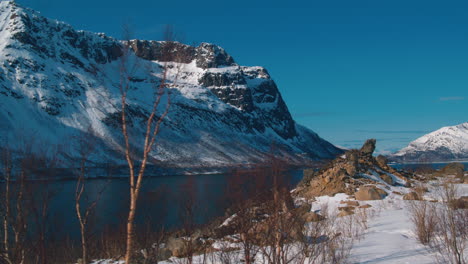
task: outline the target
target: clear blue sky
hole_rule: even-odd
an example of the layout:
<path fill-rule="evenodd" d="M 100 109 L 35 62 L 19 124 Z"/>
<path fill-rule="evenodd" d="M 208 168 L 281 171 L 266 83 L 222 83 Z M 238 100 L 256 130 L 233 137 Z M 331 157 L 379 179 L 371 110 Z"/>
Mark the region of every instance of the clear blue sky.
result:
<path fill-rule="evenodd" d="M 291 1 L 219 1 L 95 0 L 16 0 L 21 4 L 39 11 L 45 16 L 65 21 L 76 28 L 105 33 L 118 38 L 121 34 L 121 24 L 130 23 L 135 33 L 135 38 L 160 40 L 164 24 L 173 24 L 177 32 L 181 33 L 186 43 L 211 42 L 222 46 L 242 65 L 259 65 L 267 68 L 277 83 L 294 118 L 300 123 L 316 131 L 323 137 L 338 145 L 352 147 L 360 145 L 366 138 L 375 137 L 381 150 L 397 149 L 429 131 L 448 125 L 453 125 L 468 121 L 468 1 L 395 0 Z"/>

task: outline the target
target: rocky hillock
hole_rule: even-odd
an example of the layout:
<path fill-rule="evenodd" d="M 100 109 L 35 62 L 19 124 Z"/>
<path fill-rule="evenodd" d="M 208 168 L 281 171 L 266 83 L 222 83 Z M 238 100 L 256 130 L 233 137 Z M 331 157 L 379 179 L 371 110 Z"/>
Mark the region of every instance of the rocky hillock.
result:
<path fill-rule="evenodd" d="M 372 200 L 372 199 L 385 196 L 386 192 L 380 188 L 372 187 L 361 188 L 359 193 L 356 192 L 360 187 L 369 184 L 379 184 L 382 186 L 394 186 L 399 185 L 403 186 L 408 184 L 410 175 L 404 172 L 398 171 L 387 165 L 387 159 L 380 155 L 376 157 L 373 156 L 376 143 L 376 139 L 368 139 L 359 150 L 355 149 L 347 151 L 343 156 L 337 158 L 319 171 L 309 170 L 304 171 L 304 178 L 295 190 L 295 194 L 300 197 L 311 198 L 326 195 L 332 196 L 338 193 L 345 193 L 351 195 L 356 193 L 356 196 L 362 197 L 362 200 Z"/>

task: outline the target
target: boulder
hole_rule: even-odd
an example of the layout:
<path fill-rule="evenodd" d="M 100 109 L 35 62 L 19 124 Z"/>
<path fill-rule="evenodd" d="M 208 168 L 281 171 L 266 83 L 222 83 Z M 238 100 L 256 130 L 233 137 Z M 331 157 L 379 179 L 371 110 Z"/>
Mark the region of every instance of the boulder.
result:
<path fill-rule="evenodd" d="M 360 208 L 364 208 L 364 209 L 372 207 L 373 206 L 369 204 L 365 204 L 358 207 Z"/>
<path fill-rule="evenodd" d="M 408 193 L 403 196 L 403 200 L 422 200 L 420 195 L 417 193 L 413 191 Z"/>
<path fill-rule="evenodd" d="M 348 175 L 353 176 L 357 173 L 358 167 L 358 159 L 359 161 L 358 151 L 354 150 L 349 150 L 351 151 L 346 152 L 346 161 L 344 165 L 343 163 L 343 167 L 346 171 Z"/>
<path fill-rule="evenodd" d="M 346 188 L 345 179 L 347 176 L 346 170 L 339 168 L 331 168 L 320 175 L 314 178 L 310 183 L 308 187 L 303 190 L 303 196 L 306 198 L 311 198 L 316 196 L 320 196 L 327 195 L 332 196 L 338 193 L 342 193 L 346 192 Z"/>
<path fill-rule="evenodd" d="M 367 200 L 380 200 L 382 199 L 382 195 L 378 192 L 380 192 L 379 189 L 374 186 L 362 186 L 355 194 L 356 200 L 362 200 L 360 201 Z"/>
<path fill-rule="evenodd" d="M 381 155 L 379 155 L 376 157 L 376 161 L 378 165 L 382 168 L 386 168 L 388 167 L 387 163 L 388 165 L 388 160 L 385 156 Z"/>
<path fill-rule="evenodd" d="M 376 143 L 376 139 L 368 139 L 361 148 L 360 151 L 361 155 L 366 156 L 372 156 L 373 153 L 375 149 Z"/>
<path fill-rule="evenodd" d="M 390 185 L 394 185 L 394 183 L 393 179 L 390 175 L 386 174 L 381 174 L 380 177 L 383 181 Z"/>
<path fill-rule="evenodd" d="M 376 188 L 376 189 L 379 194 L 379 196 L 380 194 L 382 198 L 387 196 L 389 194 L 387 192 L 382 189 L 378 188 Z"/>

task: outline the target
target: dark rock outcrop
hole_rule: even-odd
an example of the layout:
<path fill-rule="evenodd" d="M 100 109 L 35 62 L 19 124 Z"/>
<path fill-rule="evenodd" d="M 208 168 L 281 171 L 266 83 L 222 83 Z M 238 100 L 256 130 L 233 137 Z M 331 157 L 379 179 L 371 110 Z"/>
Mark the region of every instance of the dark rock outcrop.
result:
<path fill-rule="evenodd" d="M 208 43 L 202 43 L 197 47 L 195 47 L 177 42 L 171 41 L 159 41 L 137 40 L 130 40 L 129 45 L 135 53 L 138 56 L 146 60 L 167 62 L 169 61 L 174 62 L 189 63 L 196 59 L 196 66 L 204 69 L 211 68 L 216 68 L 222 66 L 236 66 L 234 59 L 222 48 L 216 45 Z"/>
<path fill-rule="evenodd" d="M 364 156 L 372 156 L 373 152 L 375 151 L 376 143 L 376 139 L 368 139 L 361 148 L 360 150 L 360 154 Z"/>

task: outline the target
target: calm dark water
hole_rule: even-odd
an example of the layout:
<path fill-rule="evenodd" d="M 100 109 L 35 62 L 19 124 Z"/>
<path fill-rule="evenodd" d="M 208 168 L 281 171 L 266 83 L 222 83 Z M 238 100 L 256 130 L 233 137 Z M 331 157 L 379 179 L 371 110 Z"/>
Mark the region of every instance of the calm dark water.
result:
<path fill-rule="evenodd" d="M 435 169 L 440 169 L 444 167 L 450 163 L 445 162 L 443 163 L 417 163 L 397 164 L 389 164 L 396 169 L 414 169 L 420 167 L 427 167 L 429 166 Z M 465 168 L 465 170 L 468 170 L 468 162 L 458 162 L 464 164 Z"/>
<path fill-rule="evenodd" d="M 183 220 L 184 208 L 189 202 L 194 210 L 193 220 L 197 224 L 205 224 L 216 217 L 224 215 L 227 206 L 223 198 L 229 188 L 231 174 L 209 174 L 205 175 L 177 176 L 148 177 L 144 179 L 138 207 L 137 223 L 149 223 L 155 230 L 163 226 L 167 229 L 180 227 Z M 98 200 L 94 213 L 91 218 L 91 225 L 97 234 L 104 228 L 116 228 L 124 223 L 128 212 L 129 200 L 129 184 L 127 178 L 114 178 L 112 179 L 91 179 L 86 182 L 85 194 L 83 196 L 83 209 L 88 204 Z M 46 221 L 49 229 L 54 231 L 55 236 L 64 236 L 74 239 L 78 238 L 79 227 L 75 209 L 75 200 L 76 180 L 63 180 L 50 182 L 33 182 L 35 192 L 32 197 L 37 198 L 39 204 L 44 194 L 50 195 L 48 215 Z M 303 175 L 302 170 L 291 170 L 284 173 L 290 187 L 294 186 L 301 180 Z M 247 183 L 253 179 L 244 178 Z"/>
<path fill-rule="evenodd" d="M 138 206 L 138 213 L 137 222 L 141 224 L 149 223 L 155 230 L 163 226 L 166 230 L 181 227 L 184 218 L 183 214 L 185 206 L 189 203 L 194 210 L 193 221 L 197 224 L 204 224 L 217 217 L 224 215 L 227 205 L 224 198 L 229 189 L 233 175 L 228 173 L 210 174 L 149 177 L 145 178 Z M 101 178 L 87 180 L 84 194 L 82 199 L 83 209 L 88 204 L 97 200 L 97 204 L 90 221 L 93 230 L 98 233 L 105 228 L 117 228 L 125 223 L 129 204 L 129 186 L 127 178 L 117 178 L 105 179 Z M 48 229 L 53 231 L 58 236 L 78 238 L 79 228 L 75 208 L 75 200 L 76 180 L 59 180 L 47 182 L 34 182 L 32 197 L 39 206 L 44 199 L 44 195 L 48 196 L 49 206 L 46 222 Z M 289 186 L 295 186 L 303 177 L 303 170 L 288 170 L 284 176 Z M 411 169 L 423 166 L 429 166 L 438 169 L 448 164 L 446 163 L 434 163 L 430 164 L 390 164 L 396 169 Z M 255 179 L 246 176 L 241 184 L 247 184 Z M 468 163 L 463 163 L 467 169 Z M 3 190 L 2 182 L 0 186 Z M 102 176 L 100 172 L 98 176 Z"/>

